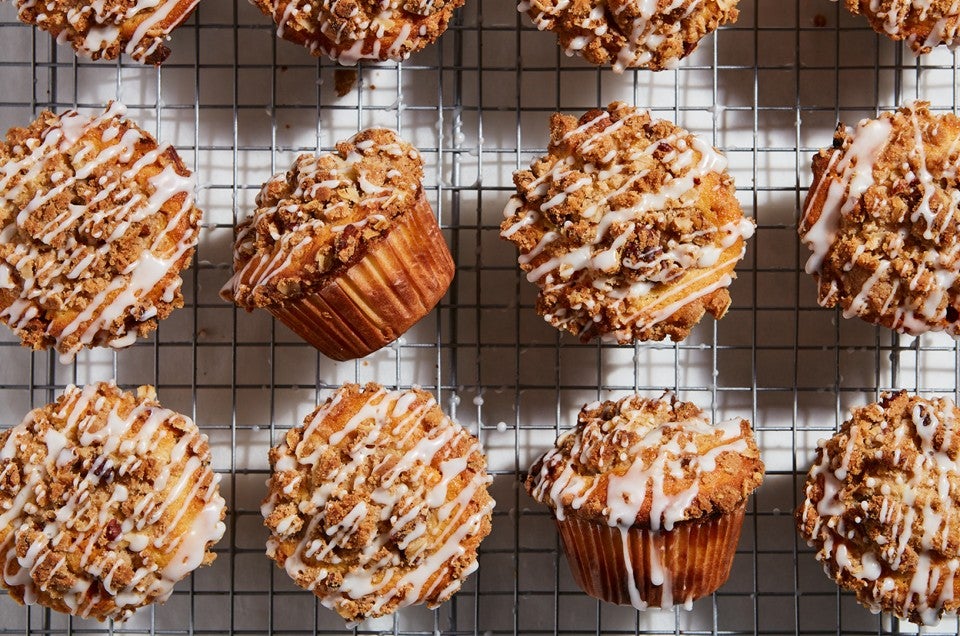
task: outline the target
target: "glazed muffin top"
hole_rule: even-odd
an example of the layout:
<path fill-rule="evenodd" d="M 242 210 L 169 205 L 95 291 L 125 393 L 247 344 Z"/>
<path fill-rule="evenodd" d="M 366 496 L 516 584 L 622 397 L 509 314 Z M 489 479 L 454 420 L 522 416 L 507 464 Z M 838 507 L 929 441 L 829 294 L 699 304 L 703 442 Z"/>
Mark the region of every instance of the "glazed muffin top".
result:
<path fill-rule="evenodd" d="M 860 602 L 875 611 L 883 610 L 925 625 L 937 622 L 944 612 L 960 609 L 956 577 L 960 554 L 960 476 L 957 465 L 960 447 L 957 424 L 960 411 L 950 398 L 927 399 L 902 392 L 882 394 L 880 402 L 853 409 L 852 416 L 831 439 L 819 441 L 816 459 L 807 476 L 804 499 L 796 513 L 800 533 L 817 551 L 817 558 L 840 585 L 855 592 Z"/>
<path fill-rule="evenodd" d="M 0 432 L 0 541 L 5 566 L 0 582 L 20 602 L 38 603 L 61 612 L 104 620 L 127 620 L 138 607 L 169 598 L 175 583 L 199 566 L 214 561 L 215 555 L 207 550 L 224 535 L 225 502 L 219 493 L 219 477 L 211 470 L 208 440 L 189 418 L 159 406 L 152 387 L 139 387 L 136 396 L 105 382 L 84 387 L 69 386 L 56 402 L 30 412 L 19 426 Z"/>
<path fill-rule="evenodd" d="M 124 106 L 112 102 L 101 114 L 90 116 L 71 111 L 59 116 L 45 111 L 30 127 L 11 129 L 0 147 L 0 319 L 16 331 L 25 344 L 39 350 L 53 345 L 67 362 L 83 347 L 100 346 L 123 347 L 156 328 L 156 323 L 182 304 L 180 271 L 190 263 L 199 232 L 202 213 L 194 204 L 194 181 L 173 147 L 158 142 L 126 117 Z"/>
<path fill-rule="evenodd" d="M 403 60 L 433 42 L 444 32 L 455 9 L 462 5 L 464 0 L 338 0 L 334 2 L 311 2 L 304 0 L 252 0 L 264 14 L 273 18 L 277 26 L 277 36 L 307 47 L 314 56 L 326 55 L 342 64 L 353 65 L 362 59 L 383 60 Z"/>
<path fill-rule="evenodd" d="M 524 484 L 529 494 L 552 509 L 560 521 L 569 516 L 613 526 L 671 530 L 678 522 L 731 512 L 740 506 L 762 482 L 764 467 L 748 421 L 737 419 L 711 425 L 700 409 L 669 394 L 657 399 L 630 396 L 617 401 L 597 402 L 583 406 L 576 427 L 559 436 L 555 446 L 534 463 Z"/>
<path fill-rule="evenodd" d="M 663 0 L 639 3 L 635 0 L 521 0 L 517 9 L 528 14 L 538 29 L 553 31 L 568 55 L 578 54 L 596 65 L 612 65 L 614 72 L 622 72 L 628 68 L 642 68 L 660 70 L 676 67 L 679 61 L 694 51 L 702 38 L 723 24 L 735 21 L 738 17 L 737 0 Z"/>
<path fill-rule="evenodd" d="M 287 432 L 282 442 L 269 452 L 273 472 L 262 511 L 271 535 L 267 545 L 268 553 L 301 587 L 313 591 L 323 604 L 351 622 L 388 614 L 403 606 L 424 602 L 433 607 L 448 599 L 477 566 L 477 547 L 489 531 L 493 500 L 486 491 L 490 480 L 479 441 L 443 413 L 430 394 L 421 390 L 391 391 L 372 383 L 362 387 L 348 383 L 304 420 L 304 424 Z"/>
<path fill-rule="evenodd" d="M 388 129 L 368 129 L 337 145 L 336 152 L 319 156 L 301 154 L 288 172 L 275 175 L 264 185 L 257 198 L 257 208 L 252 216 L 238 226 L 234 250 L 234 275 L 220 292 L 224 298 L 248 309 L 266 306 L 301 296 L 323 285 L 327 280 L 362 257 L 368 244 L 387 233 L 397 217 L 423 202 L 421 157 L 416 149 Z"/>
<path fill-rule="evenodd" d="M 805 269 L 818 279 L 818 302 L 825 307 L 841 306 L 845 317 L 857 316 L 869 322 L 914 335 L 930 331 L 945 331 L 955 337 L 960 334 L 960 248 L 960 220 L 954 212 L 960 197 L 957 169 L 960 164 L 960 118 L 950 113 L 935 116 L 924 102 L 917 102 L 899 110 L 861 121 L 854 131 L 839 125 L 832 148 L 821 150 L 813 159 L 814 180 L 806 198 L 798 232 L 812 252 Z"/>
<path fill-rule="evenodd" d="M 918 54 L 928 53 L 937 45 L 945 45 L 952 48 L 959 44 L 958 31 L 960 27 L 960 5 L 954 0 L 845 0 L 845 5 L 853 14 L 866 16 L 874 30 L 897 41 L 905 40 L 914 52 Z"/>
<path fill-rule="evenodd" d="M 726 164 L 726 159 L 706 142 L 669 122 L 651 119 L 650 113 L 615 101 L 605 110 L 592 110 L 578 119 L 556 113 L 551 119 L 549 153 L 513 175 L 518 192 L 506 205 L 500 236 L 514 243 L 520 251 L 519 262 L 529 281 L 539 284 L 538 311 L 553 325 L 588 340 L 596 336 L 613 341 L 684 339 L 706 310 L 720 318 L 731 303 L 726 287 L 731 283 L 734 267 L 745 253 L 745 239 L 753 235 L 754 224 L 743 217 Z"/>
<path fill-rule="evenodd" d="M 169 39 L 171 31 L 189 18 L 200 0 L 114 0 L 94 2 L 90 0 L 14 0 L 20 20 L 49 32 L 60 42 L 69 41 L 77 53 L 95 59 L 116 59 L 123 53 L 144 64 L 161 64 L 168 56 L 171 50 L 163 44 Z"/>

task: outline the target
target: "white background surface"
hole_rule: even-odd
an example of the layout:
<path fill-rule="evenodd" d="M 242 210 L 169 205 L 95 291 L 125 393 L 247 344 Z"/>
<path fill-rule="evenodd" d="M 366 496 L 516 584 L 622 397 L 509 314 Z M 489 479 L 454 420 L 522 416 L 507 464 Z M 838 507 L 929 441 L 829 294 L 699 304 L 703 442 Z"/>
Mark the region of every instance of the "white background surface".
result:
<path fill-rule="evenodd" d="M 487 449 L 497 502 L 493 533 L 484 543 L 478 571 L 455 599 L 434 612 L 421 607 L 361 625 L 361 632 L 480 634 L 721 633 L 873 633 L 913 627 L 870 614 L 828 580 L 793 530 L 792 512 L 816 439 L 833 431 L 851 405 L 865 403 L 890 386 L 954 396 L 958 389 L 956 344 L 946 336 L 900 337 L 816 306 L 814 284 L 801 270 L 807 252 L 796 239 L 795 218 L 810 178 L 809 159 L 815 148 L 829 145 L 837 118 L 849 123 L 919 96 L 939 109 L 956 109 L 958 95 L 954 55 L 941 49 L 919 61 L 827 0 L 741 0 L 741 20 L 711 37 L 675 72 L 614 74 L 562 55 L 552 35 L 533 30 L 509 0 L 470 0 L 440 43 L 401 65 L 386 63 L 362 67 L 359 86 L 341 99 L 333 92 L 333 65 L 276 38 L 271 24 L 243 0 L 205 0 L 194 18 L 174 34 L 171 58 L 160 71 L 127 63 L 90 63 L 17 21 L 10 3 L 0 3 L 0 130 L 28 123 L 41 109 L 99 109 L 109 99 L 122 99 L 142 126 L 175 145 L 197 174 L 205 227 L 194 266 L 184 274 L 187 305 L 164 322 L 155 336 L 119 353 L 83 352 L 75 365 L 59 365 L 54 355 L 24 351 L 8 330 L 0 330 L 0 426 L 14 426 L 29 409 L 52 400 L 66 383 L 116 378 L 121 385 L 156 384 L 163 404 L 192 415 L 211 438 L 231 515 L 216 563 L 181 583 L 167 605 L 142 612 L 113 633 L 305 634 L 343 632 L 342 621 L 292 584 L 262 553 L 266 533 L 257 509 L 265 491 L 268 446 L 342 382 L 375 380 L 387 385 L 421 385 L 438 393 L 444 408 L 481 437 Z M 544 151 L 548 114 L 557 109 L 576 114 L 616 99 L 634 102 L 701 134 L 727 153 L 743 207 L 760 226 L 732 286 L 733 308 L 721 323 L 707 318 L 686 342 L 617 347 L 581 344 L 549 327 L 533 311 L 534 288 L 519 276 L 514 248 L 497 237 L 502 208 L 512 189 L 511 172 Z M 654 397 L 667 387 L 720 418 L 743 416 L 754 422 L 769 472 L 750 509 L 730 583 L 686 612 L 644 612 L 601 604 L 576 591 L 549 517 L 521 491 L 522 474 L 587 400 L 616 398 L 636 390 Z M 260 184 L 301 152 L 314 152 L 373 124 L 397 128 L 423 152 L 428 190 L 458 264 L 457 278 L 441 305 L 396 344 L 356 363 L 331 363 L 261 311 L 248 315 L 221 301 L 216 293 L 228 276 L 233 222 L 248 213 Z M 0 633 L 107 633 L 109 626 L 19 606 L 0 595 Z M 957 621 L 949 618 L 932 632 L 957 633 Z"/>

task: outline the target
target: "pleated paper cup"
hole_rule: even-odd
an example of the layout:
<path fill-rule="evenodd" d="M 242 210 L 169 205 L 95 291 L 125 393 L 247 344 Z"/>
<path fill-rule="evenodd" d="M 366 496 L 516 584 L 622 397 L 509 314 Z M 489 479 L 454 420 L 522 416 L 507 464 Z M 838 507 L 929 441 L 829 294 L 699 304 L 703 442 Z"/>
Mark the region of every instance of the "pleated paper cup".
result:
<path fill-rule="evenodd" d="M 396 339 L 432 310 L 446 292 L 453 278 L 455 266 L 435 217 L 423 194 L 408 213 L 398 216 L 386 235 L 367 246 L 365 255 L 315 292 L 269 307 L 271 313 L 292 330 L 327 356 L 340 361 L 364 357 Z"/>
<path fill-rule="evenodd" d="M 746 502 L 731 513 L 681 522 L 669 531 L 654 531 L 639 527 L 621 528 L 570 517 L 557 522 L 564 550 L 576 582 L 585 593 L 602 601 L 645 609 L 649 607 L 669 608 L 676 604 L 689 606 L 693 601 L 716 591 L 729 577 L 742 526 Z"/>

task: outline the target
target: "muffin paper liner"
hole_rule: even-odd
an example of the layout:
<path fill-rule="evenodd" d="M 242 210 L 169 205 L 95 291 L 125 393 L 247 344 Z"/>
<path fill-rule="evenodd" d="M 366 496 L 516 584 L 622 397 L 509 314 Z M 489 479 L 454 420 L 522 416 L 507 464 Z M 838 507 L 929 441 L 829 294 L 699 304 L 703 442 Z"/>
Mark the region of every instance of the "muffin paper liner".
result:
<path fill-rule="evenodd" d="M 363 257 L 315 292 L 269 307 L 271 313 L 292 330 L 327 356 L 335 360 L 347 360 L 366 356 L 396 339 L 432 310 L 446 292 L 453 278 L 455 266 L 429 203 L 422 193 L 410 212 L 397 217 L 395 224 L 382 239 L 369 245 Z"/>
<path fill-rule="evenodd" d="M 563 547 L 575 580 L 581 589 L 591 596 L 607 602 L 644 609 L 651 607 L 669 608 L 679 603 L 688 607 L 693 601 L 716 591 L 729 577 L 742 526 L 746 507 L 745 503 L 731 513 L 677 523 L 671 531 L 654 531 L 640 527 L 623 528 L 569 517 L 557 523 Z"/>

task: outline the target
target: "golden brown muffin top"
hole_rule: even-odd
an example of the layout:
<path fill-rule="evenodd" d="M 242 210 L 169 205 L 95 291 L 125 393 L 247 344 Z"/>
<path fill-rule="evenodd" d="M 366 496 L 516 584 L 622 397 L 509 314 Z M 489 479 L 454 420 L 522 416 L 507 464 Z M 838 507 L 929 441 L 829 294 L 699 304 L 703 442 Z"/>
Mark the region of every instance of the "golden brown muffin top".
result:
<path fill-rule="evenodd" d="M 897 41 L 905 40 L 917 55 L 928 53 L 937 45 L 945 45 L 952 48 L 960 44 L 960 38 L 958 32 L 960 28 L 960 5 L 954 0 L 845 0 L 846 7 L 852 14 L 866 16 L 874 30 Z"/>
<path fill-rule="evenodd" d="M 198 567 L 212 562 L 216 556 L 207 550 L 224 534 L 225 503 L 219 492 L 219 476 L 211 470 L 208 440 L 189 418 L 159 406 L 152 386 L 139 387 L 136 395 L 122 391 L 110 382 L 81 387 L 69 386 L 56 402 L 30 412 L 19 426 L 0 432 L 0 546 L 4 560 L 2 584 L 18 602 L 38 603 L 61 612 L 104 620 L 127 620 L 138 607 L 169 598 L 175 583 Z"/>
<path fill-rule="evenodd" d="M 384 60 L 403 60 L 436 40 L 445 30 L 454 10 L 463 4 L 464 0 L 251 0 L 266 15 L 272 17 L 277 25 L 277 36 L 306 46 L 314 56 L 324 55 L 345 65 L 354 65 L 361 59 Z"/>
<path fill-rule="evenodd" d="M 493 501 L 486 490 L 490 480 L 479 441 L 443 413 L 430 394 L 421 390 L 391 391 L 372 383 L 362 387 L 347 383 L 303 421 L 303 426 L 289 430 L 281 443 L 269 452 L 273 472 L 262 511 L 271 535 L 267 545 L 268 554 L 302 587 L 313 591 L 323 604 L 351 622 L 388 614 L 403 606 L 425 602 L 432 608 L 451 597 L 477 565 L 477 547 L 489 532 Z"/>
<path fill-rule="evenodd" d="M 723 155 L 697 137 L 665 120 L 653 120 L 648 112 L 615 101 L 605 110 L 592 110 L 579 119 L 555 113 L 551 119 L 549 153 L 513 175 L 518 192 L 506 206 L 500 235 L 518 246 L 520 264 L 528 280 L 541 286 L 537 310 L 553 325 L 588 340 L 598 335 L 613 341 L 683 339 L 707 309 L 719 319 L 729 306 L 728 286 L 754 227 L 742 214 Z"/>
<path fill-rule="evenodd" d="M 553 510 L 556 517 L 561 520 L 568 516 L 615 526 L 671 530 L 678 522 L 731 512 L 741 505 L 763 480 L 764 468 L 749 422 L 738 418 L 711 426 L 700 409 L 667 393 L 657 400 L 632 395 L 617 401 L 597 402 L 583 406 L 576 427 L 558 437 L 556 445 L 532 465 L 525 483 L 528 493 Z"/>
<path fill-rule="evenodd" d="M 960 332 L 957 322 L 960 312 L 960 243 L 958 237 L 960 222 L 954 212 L 960 197 L 957 170 L 960 163 L 960 119 L 953 114 L 933 115 L 925 102 L 917 102 L 899 110 L 861 121 L 854 131 L 838 125 L 832 149 L 821 150 L 813 159 L 814 180 L 806 199 L 798 232 L 812 252 L 805 269 L 818 279 L 818 302 L 825 307 L 841 306 L 845 317 L 857 316 L 869 322 L 915 335 L 930 331 L 945 331 L 956 337 Z"/>
<path fill-rule="evenodd" d="M 950 398 L 927 399 L 902 392 L 882 394 L 880 402 L 857 408 L 831 439 L 819 441 L 816 458 L 807 476 L 805 498 L 796 511 L 799 532 L 817 551 L 816 557 L 840 586 L 855 591 L 859 602 L 876 611 L 884 610 L 915 622 L 933 624 L 945 613 L 960 609 L 956 576 L 960 558 L 960 481 L 957 464 L 960 448 L 957 421 L 960 411 Z"/>
<path fill-rule="evenodd" d="M 238 226 L 234 250 L 234 274 L 220 294 L 247 309 L 265 306 L 300 296 L 315 289 L 363 256 L 369 243 L 389 232 L 395 218 L 408 212 L 423 195 L 422 186 L 422 162 L 418 151 L 388 129 L 368 129 L 336 145 L 336 152 L 318 156 L 303 154 L 296 159 L 290 171 L 278 174 L 265 183 L 257 198 L 257 207 L 252 216 Z"/>
<path fill-rule="evenodd" d="M 194 204 L 194 181 L 173 147 L 158 142 L 125 116 L 126 108 L 113 102 L 102 113 L 92 116 L 71 111 L 58 116 L 46 111 L 27 128 L 12 128 L 0 148 L 0 319 L 16 331 L 25 344 L 41 350 L 53 345 L 67 362 L 83 347 L 100 346 L 123 347 L 156 328 L 157 322 L 182 304 L 180 271 L 189 264 L 198 238 L 202 213 Z"/>
<path fill-rule="evenodd" d="M 520 0 L 518 10 L 527 13 L 539 30 L 550 30 L 557 34 L 560 46 L 570 55 L 579 54 L 593 64 L 612 65 L 614 71 L 619 73 L 629 68 L 644 68 L 654 70 L 675 68 L 679 61 L 693 52 L 702 38 L 724 24 L 736 21 L 739 13 L 736 7 L 738 0 L 585 0 Z"/>
<path fill-rule="evenodd" d="M 200 0 L 14 0 L 20 20 L 49 32 L 59 41 L 69 41 L 77 53 L 95 59 L 117 59 L 121 52 L 144 64 L 161 64 L 171 52 L 165 45 L 172 31 L 190 17 Z"/>

